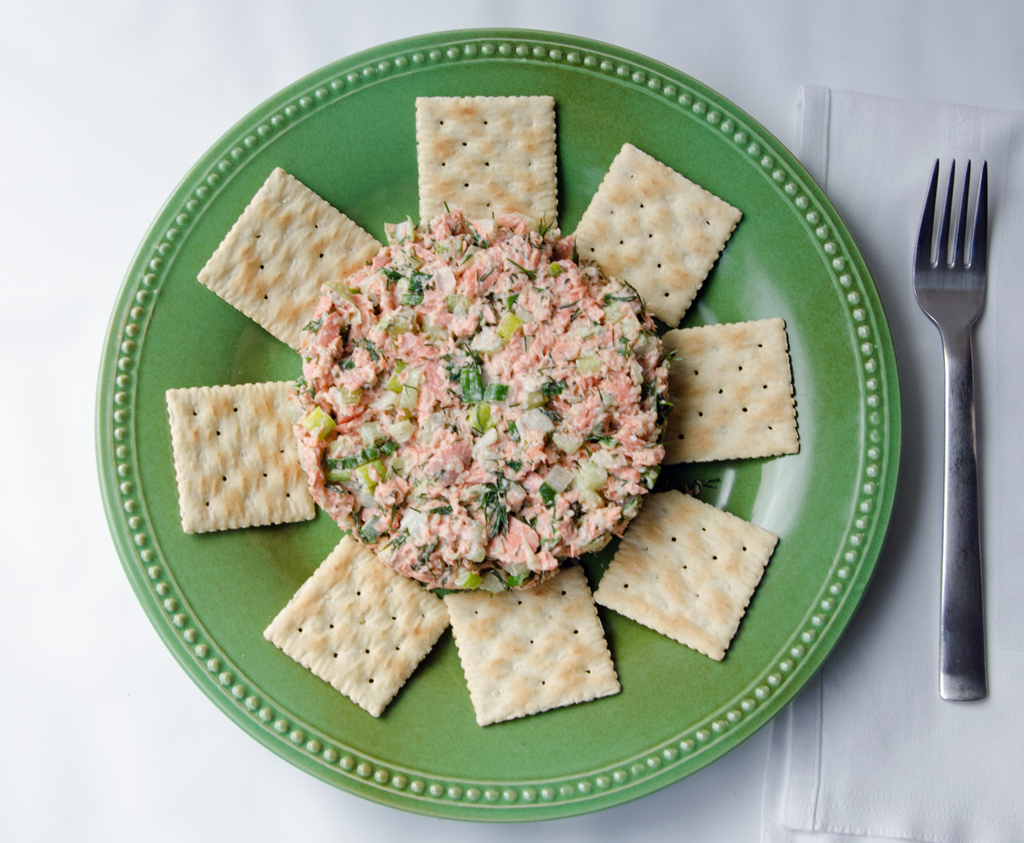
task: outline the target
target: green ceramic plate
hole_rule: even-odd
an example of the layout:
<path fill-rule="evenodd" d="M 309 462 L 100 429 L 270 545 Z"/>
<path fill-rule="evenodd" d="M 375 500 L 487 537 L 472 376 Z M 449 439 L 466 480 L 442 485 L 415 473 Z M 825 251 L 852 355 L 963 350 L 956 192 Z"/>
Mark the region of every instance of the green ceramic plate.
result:
<path fill-rule="evenodd" d="M 819 667 L 847 625 L 871 576 L 890 514 L 898 465 L 900 418 L 897 373 L 885 317 L 861 256 L 831 204 L 787 150 L 731 102 L 674 69 L 614 47 L 568 36 L 526 31 L 471 31 L 429 35 L 372 49 L 324 68 L 272 97 L 231 129 L 188 173 L 142 242 L 116 303 L 100 371 L 97 414 L 99 472 L 111 530 L 132 586 L 167 646 L 200 687 L 231 719 L 277 754 L 323 780 L 380 803 L 437 816 L 492 821 L 536 820 L 589 812 L 631 800 L 677 781 L 719 757 L 767 723 Z M 601 614 L 623 689 L 618 696 L 486 728 L 476 726 L 453 639 L 448 631 L 379 720 L 368 715 L 263 640 L 262 630 L 337 541 L 337 527 L 326 517 L 295 525 L 188 536 L 180 528 L 164 393 L 167 388 L 294 378 L 301 372 L 297 355 L 197 283 L 195 275 L 274 166 L 283 167 L 381 239 L 384 224 L 417 212 L 414 98 L 418 95 L 551 94 L 557 102 L 561 228 L 572 232 L 617 150 L 629 140 L 738 207 L 746 214 L 684 325 L 782 316 L 788 322 L 802 446 L 798 455 L 666 471 L 667 483 L 716 478 L 702 498 L 780 534 L 780 544 L 725 660 L 718 664 L 609 611 Z M 587 563 L 593 585 L 601 572 L 600 559 Z"/>

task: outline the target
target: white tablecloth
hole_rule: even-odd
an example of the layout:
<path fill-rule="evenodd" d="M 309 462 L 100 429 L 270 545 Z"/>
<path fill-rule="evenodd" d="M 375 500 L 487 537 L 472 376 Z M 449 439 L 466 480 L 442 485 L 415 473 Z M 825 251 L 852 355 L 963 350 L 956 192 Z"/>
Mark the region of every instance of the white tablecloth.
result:
<path fill-rule="evenodd" d="M 282 87 L 334 60 L 386 41 L 443 29 L 504 26 L 562 31 L 621 45 L 682 70 L 722 93 L 788 143 L 797 89 L 804 82 L 921 100 L 964 102 L 995 108 L 1024 108 L 1024 54 L 1019 45 L 1024 13 L 1019 5 L 987 0 L 963 8 L 952 0 L 864 0 L 858 3 L 633 0 L 623 5 L 590 1 L 432 4 L 403 0 L 374 4 L 289 0 L 152 3 L 1 0 L 0 13 L 0 149 L 2 153 L 0 359 L 5 360 L 0 459 L 2 674 L 0 685 L 0 839 L 49 841 L 337 839 L 498 840 L 691 840 L 751 843 L 760 837 L 762 789 L 769 735 L 766 729 L 709 767 L 655 795 L 597 815 L 533 826 L 479 826 L 422 818 L 378 806 L 316 781 L 264 749 L 234 725 L 195 687 L 162 645 L 132 593 L 108 535 L 96 478 L 92 421 L 98 363 L 110 311 L 133 254 L 159 208 L 189 168 L 235 121 Z M 924 670 L 933 670 L 933 653 L 908 654 Z M 896 325 L 919 315 L 909 309 L 891 314 Z M 991 390 L 996 372 L 989 367 L 980 386 Z"/>
<path fill-rule="evenodd" d="M 1020 351 L 1020 327 L 1024 320 L 1024 113 L 919 103 L 810 87 L 801 92 L 798 154 L 835 203 L 865 255 L 889 317 L 902 384 L 904 437 L 901 479 L 888 538 L 875 578 L 856 618 L 825 667 L 773 726 L 765 793 L 765 843 L 838 843 L 851 840 L 1018 841 L 1024 833 L 1024 726 L 1017 713 L 1024 688 L 1024 571 L 1018 552 L 1021 510 L 1017 489 L 1024 467 L 1024 446 L 1012 422 L 1024 405 L 1024 356 Z M 911 267 L 925 193 L 936 157 L 943 160 L 943 185 L 950 160 L 976 162 L 988 160 L 990 189 L 990 284 L 986 309 L 976 329 L 977 408 L 990 695 L 981 702 L 945 702 L 938 697 L 938 633 L 943 475 L 943 376 L 939 333 L 915 303 Z"/>

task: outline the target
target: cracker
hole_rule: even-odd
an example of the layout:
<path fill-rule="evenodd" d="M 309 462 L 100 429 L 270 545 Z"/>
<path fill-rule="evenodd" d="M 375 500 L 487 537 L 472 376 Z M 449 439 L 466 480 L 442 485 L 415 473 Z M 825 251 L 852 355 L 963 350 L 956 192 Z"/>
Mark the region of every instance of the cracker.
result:
<path fill-rule="evenodd" d="M 489 220 L 493 216 L 514 211 L 552 224 L 557 217 L 556 147 L 554 101 L 550 96 L 479 97 L 421 97 L 416 100 L 416 126 L 420 213 L 421 223 L 442 212 L 447 204 L 452 209 L 460 208 L 469 220 Z"/>
<path fill-rule="evenodd" d="M 168 389 L 166 396 L 182 526 L 186 534 L 308 520 L 315 516 L 315 506 L 308 489 L 307 477 L 300 464 L 287 406 L 288 382 Z"/>
<path fill-rule="evenodd" d="M 346 535 L 265 630 L 263 637 L 374 716 L 378 718 L 448 626 L 448 613 L 442 600 L 412 580 L 402 577 L 381 563 L 373 552 Z"/>
<path fill-rule="evenodd" d="M 478 724 L 486 725 L 618 693 L 620 686 L 585 575 L 580 565 L 574 565 L 532 589 L 493 594 L 479 591 L 450 593 L 444 598 L 449 610 L 454 635 Z"/>
<path fill-rule="evenodd" d="M 662 337 L 666 351 L 676 351 L 669 375 L 669 399 L 674 405 L 668 416 L 665 436 L 666 464 L 745 458 L 755 458 L 795 453 L 800 450 L 788 342 L 784 319 L 771 319 L 669 331 Z"/>
<path fill-rule="evenodd" d="M 627 142 L 617 154 L 575 231 L 580 257 L 596 260 L 606 274 L 631 284 L 643 298 L 649 311 L 670 326 L 678 325 L 742 216 L 740 211 Z"/>
<path fill-rule="evenodd" d="M 723 659 L 779 538 L 770 532 L 676 490 L 649 495 L 640 512 L 629 527 L 595 594 L 594 601 L 716 660 Z"/>
<path fill-rule="evenodd" d="M 198 275 L 198 280 L 223 299 L 293 348 L 298 349 L 301 329 L 311 318 L 325 281 L 341 279 L 362 266 L 378 252 L 382 245 L 351 220 L 281 168 L 275 168 Z"/>

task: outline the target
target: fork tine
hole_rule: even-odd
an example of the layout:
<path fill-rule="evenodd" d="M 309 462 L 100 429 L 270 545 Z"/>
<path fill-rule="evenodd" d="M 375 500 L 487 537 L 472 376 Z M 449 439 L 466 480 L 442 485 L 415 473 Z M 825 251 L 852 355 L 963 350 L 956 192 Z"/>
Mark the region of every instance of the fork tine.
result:
<path fill-rule="evenodd" d="M 964 176 L 961 203 L 956 225 L 954 251 L 951 266 L 966 266 L 964 258 L 965 254 L 965 248 L 969 191 L 971 179 L 971 163 L 968 159 Z"/>
<path fill-rule="evenodd" d="M 971 258 L 970 267 L 980 272 L 985 272 L 987 268 L 988 207 L 988 185 L 987 162 L 984 162 L 979 187 L 974 230 L 972 235 Z"/>
<path fill-rule="evenodd" d="M 951 223 L 956 164 L 954 160 L 951 164 L 945 198 L 943 215 L 940 229 L 936 259 L 937 264 L 948 264 L 949 252 L 949 242 Z"/>
<path fill-rule="evenodd" d="M 917 246 L 916 261 L 917 266 L 931 265 L 933 235 L 939 171 L 939 160 L 936 159 L 923 212 Z"/>

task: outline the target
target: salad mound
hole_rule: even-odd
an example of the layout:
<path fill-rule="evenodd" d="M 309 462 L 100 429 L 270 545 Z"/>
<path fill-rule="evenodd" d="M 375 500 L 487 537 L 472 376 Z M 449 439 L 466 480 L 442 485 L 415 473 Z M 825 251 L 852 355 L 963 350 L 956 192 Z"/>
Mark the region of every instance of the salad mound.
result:
<path fill-rule="evenodd" d="M 367 266 L 346 278 L 326 283 L 313 319 L 302 331 L 303 377 L 294 385 L 299 451 L 314 499 L 345 529 L 398 572 L 435 588 L 501 590 L 535 585 L 558 568 L 560 560 L 596 550 L 624 531 L 655 482 L 665 450 L 660 442 L 667 410 L 668 359 L 641 298 L 630 285 L 604 277 L 597 266 L 578 261 L 572 239 L 514 214 L 472 223 L 455 210 L 414 229 L 411 221 L 388 227 L 388 243 Z"/>

